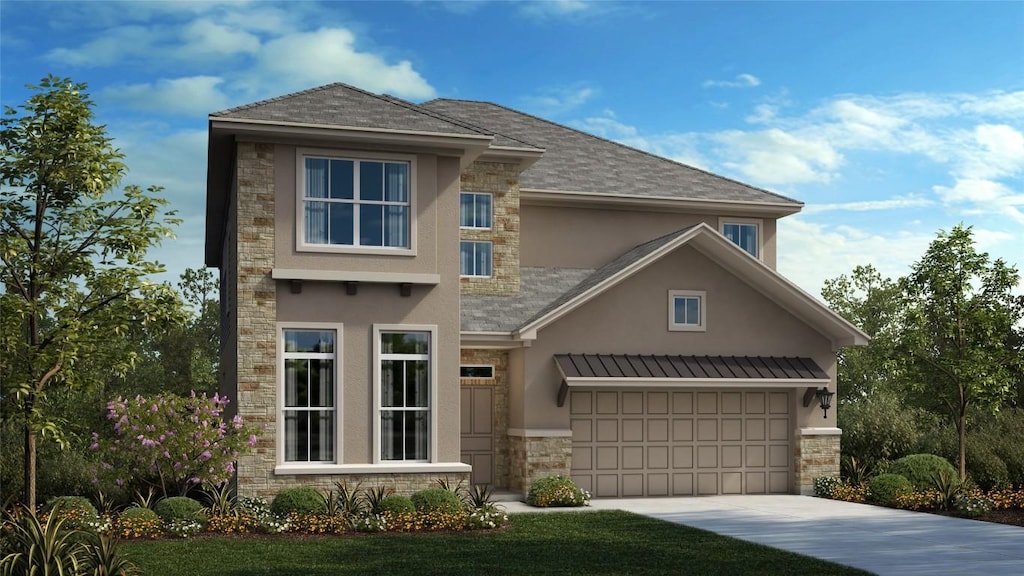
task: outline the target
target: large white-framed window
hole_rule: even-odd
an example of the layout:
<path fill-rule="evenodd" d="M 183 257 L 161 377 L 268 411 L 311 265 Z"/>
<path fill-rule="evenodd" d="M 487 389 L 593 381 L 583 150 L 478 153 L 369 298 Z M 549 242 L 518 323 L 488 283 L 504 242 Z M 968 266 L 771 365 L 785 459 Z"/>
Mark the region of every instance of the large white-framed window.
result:
<path fill-rule="evenodd" d="M 761 259 L 762 235 L 763 220 L 758 219 L 731 218 L 720 218 L 720 231 L 725 237 L 756 258 Z"/>
<path fill-rule="evenodd" d="M 460 275 L 466 277 L 490 277 L 492 274 L 492 243 L 488 241 L 464 241 L 460 242 Z"/>
<path fill-rule="evenodd" d="M 491 229 L 492 225 L 492 194 L 488 193 L 466 192 L 460 193 L 460 227 L 468 229 Z"/>
<path fill-rule="evenodd" d="M 668 304 L 668 331 L 706 331 L 706 295 L 705 291 L 683 290 L 670 290 Z"/>
<path fill-rule="evenodd" d="M 304 251 L 365 252 L 411 254 L 415 249 L 415 156 L 384 154 L 367 155 L 353 152 L 300 149 L 297 154 L 297 246 Z"/>
<path fill-rule="evenodd" d="M 277 435 L 278 465 L 335 464 L 341 461 L 340 415 L 341 411 L 341 372 L 340 365 L 343 325 L 330 323 L 278 323 L 279 367 L 278 371 L 280 424 Z"/>
<path fill-rule="evenodd" d="M 376 431 L 374 435 L 374 462 L 434 462 L 436 453 L 436 420 L 435 415 L 437 370 L 434 356 L 437 344 L 437 327 L 432 325 L 375 325 L 373 329 L 374 347 L 374 419 Z"/>

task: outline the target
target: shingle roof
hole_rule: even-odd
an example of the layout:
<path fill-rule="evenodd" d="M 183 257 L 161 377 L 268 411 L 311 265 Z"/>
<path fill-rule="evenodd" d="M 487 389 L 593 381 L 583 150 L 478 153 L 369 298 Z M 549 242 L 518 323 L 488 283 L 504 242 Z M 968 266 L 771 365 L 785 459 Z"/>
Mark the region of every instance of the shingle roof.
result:
<path fill-rule="evenodd" d="M 572 192 L 582 192 L 689 199 L 776 203 L 800 205 L 799 201 L 726 178 L 543 119 L 492 103 L 449 99 L 437 99 L 424 103 L 422 107 L 546 149 L 544 156 L 521 175 L 521 187 L 526 188 Z"/>
<path fill-rule="evenodd" d="M 593 273 L 591 269 L 547 268 L 524 267 L 520 268 L 520 293 L 514 296 L 491 296 L 463 295 L 461 299 L 461 327 L 462 331 L 485 332 L 491 331 L 508 332 L 516 329 L 542 309 Z"/>
<path fill-rule="evenodd" d="M 212 117 L 368 128 L 375 128 L 463 135 L 493 135 L 487 131 L 467 124 L 392 96 L 374 94 L 342 83 L 334 83 L 327 85 L 249 104 L 211 114 Z"/>
<path fill-rule="evenodd" d="M 558 354 L 555 359 L 564 377 L 569 378 L 639 378 L 662 379 L 756 379 L 806 380 L 828 380 L 829 376 L 810 358 L 797 357 L 725 356 L 639 355 L 587 354 Z"/>

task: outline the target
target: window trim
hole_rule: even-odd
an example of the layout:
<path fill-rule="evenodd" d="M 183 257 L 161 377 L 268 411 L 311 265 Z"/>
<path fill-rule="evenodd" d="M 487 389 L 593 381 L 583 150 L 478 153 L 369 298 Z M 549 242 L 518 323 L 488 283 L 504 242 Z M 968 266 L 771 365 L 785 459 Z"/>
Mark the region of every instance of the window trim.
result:
<path fill-rule="evenodd" d="M 485 231 L 492 230 L 494 225 L 494 194 L 489 192 L 479 192 L 462 190 L 464 191 L 460 191 L 460 230 L 472 230 Z M 489 217 L 490 225 L 485 227 L 483 226 L 464 226 L 461 224 L 462 220 L 461 207 L 462 209 L 461 198 L 463 194 L 477 196 L 487 196 L 489 199 Z"/>
<path fill-rule="evenodd" d="M 372 460 L 373 465 L 392 466 L 415 466 L 424 464 L 439 463 L 437 442 L 438 434 L 438 420 L 437 416 L 438 398 L 438 370 L 437 361 L 438 325 L 396 324 L 373 324 L 372 329 L 373 338 L 372 347 L 372 387 L 373 391 L 372 406 Z M 428 411 L 429 423 L 428 456 L 427 460 L 382 460 L 381 455 L 381 400 L 381 334 L 388 332 L 428 332 L 430 336 L 429 367 L 430 386 Z"/>
<path fill-rule="evenodd" d="M 484 379 L 491 380 L 495 379 L 495 366 L 492 364 L 460 364 L 460 379 L 466 380 L 479 379 Z M 491 376 L 462 376 L 461 371 L 464 368 L 489 368 L 491 372 Z"/>
<path fill-rule="evenodd" d="M 668 295 L 668 330 L 674 332 L 705 332 L 707 325 L 707 306 L 706 291 L 690 290 L 669 290 Z M 696 325 L 690 324 L 680 324 L 675 322 L 675 300 L 678 298 L 697 298 L 699 303 L 700 323 Z"/>
<path fill-rule="evenodd" d="M 295 228 L 295 252 L 315 252 L 388 255 L 397 256 L 415 256 L 417 252 L 417 193 L 418 189 L 417 176 L 417 156 L 408 154 L 376 153 L 337 149 L 297 148 L 295 156 L 296 173 L 295 206 L 294 222 Z M 305 174 L 305 159 L 310 157 L 337 160 L 399 161 L 409 163 L 409 247 L 361 246 L 322 244 L 310 244 L 305 242 L 304 226 Z"/>
<path fill-rule="evenodd" d="M 474 278 L 485 279 L 494 277 L 494 265 L 493 242 L 489 240 L 460 239 L 460 278 Z M 489 261 L 489 274 L 463 274 L 461 267 L 461 262 L 462 244 L 485 244 L 490 246 Z"/>
<path fill-rule="evenodd" d="M 339 323 L 309 322 L 277 322 L 277 371 L 276 390 L 277 404 L 276 413 L 277 427 L 275 438 L 276 465 L 275 470 L 286 474 L 292 468 L 329 467 L 338 465 L 344 461 L 342 416 L 344 407 L 343 382 L 344 369 L 343 324 Z M 308 461 L 286 462 L 285 457 L 285 423 L 284 419 L 285 403 L 284 393 L 285 371 L 285 330 L 334 331 L 335 335 L 334 370 L 335 374 L 334 407 L 335 414 L 334 423 L 335 434 L 334 443 L 334 461 Z"/>
<path fill-rule="evenodd" d="M 719 233 L 725 236 L 724 227 L 729 224 L 744 225 L 755 225 L 757 232 L 757 255 L 751 255 L 744 249 L 737 244 L 733 243 L 745 253 L 758 260 L 763 260 L 764 245 L 763 238 L 763 219 L 748 218 L 720 217 L 718 229 Z"/>

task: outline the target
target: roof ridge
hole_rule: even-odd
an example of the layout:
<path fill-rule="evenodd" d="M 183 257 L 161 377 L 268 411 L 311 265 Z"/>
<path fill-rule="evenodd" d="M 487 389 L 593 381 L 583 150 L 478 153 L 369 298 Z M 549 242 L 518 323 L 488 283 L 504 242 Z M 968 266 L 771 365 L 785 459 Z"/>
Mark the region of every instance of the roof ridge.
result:
<path fill-rule="evenodd" d="M 241 105 L 211 113 L 210 116 L 217 116 L 239 111 L 250 109 L 270 103 L 284 100 L 299 96 L 325 90 L 338 85 L 349 86 L 340 82 L 335 82 L 294 92 Z"/>
<path fill-rule="evenodd" d="M 426 103 L 438 101 L 447 101 L 486 104 L 500 108 L 561 128 L 565 129 L 636 152 L 640 153 L 660 161 L 667 162 L 717 178 L 729 181 L 744 187 L 771 195 L 787 201 L 803 205 L 800 201 L 766 189 L 751 185 L 729 177 L 721 175 L 643 150 L 569 126 L 503 105 L 488 101 L 479 101 L 459 99 L 436 98 Z"/>
<path fill-rule="evenodd" d="M 518 138 L 510 136 L 492 129 L 477 125 L 462 119 L 457 119 L 459 123 L 464 123 L 469 128 L 479 130 L 484 130 L 494 135 L 499 135 L 510 140 L 514 141 L 539 150 L 544 149 L 544 146 L 539 146 Z M 418 105 L 424 108 L 433 102 L 452 101 L 456 101 L 474 103 L 494 104 L 490 102 L 467 100 L 460 100 L 445 98 L 435 98 Z M 440 112 L 433 112 L 441 117 L 446 119 L 450 117 Z"/>
<path fill-rule="evenodd" d="M 369 94 L 386 102 L 404 107 L 415 112 L 429 116 L 433 118 L 445 121 L 480 133 L 486 135 L 493 136 L 495 133 L 482 127 L 476 126 L 462 120 L 450 117 L 440 113 L 428 109 L 414 103 L 389 94 L 377 94 L 366 92 Z"/>

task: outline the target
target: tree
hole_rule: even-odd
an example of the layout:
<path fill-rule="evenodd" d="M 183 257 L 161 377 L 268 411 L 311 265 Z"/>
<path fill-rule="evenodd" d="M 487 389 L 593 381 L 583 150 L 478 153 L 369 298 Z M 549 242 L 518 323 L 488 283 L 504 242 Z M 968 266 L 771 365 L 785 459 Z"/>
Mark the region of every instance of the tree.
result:
<path fill-rule="evenodd" d="M 177 313 L 176 298 L 169 286 L 154 283 L 146 277 L 164 271 L 161 264 L 146 259 L 146 251 L 171 235 L 171 227 L 179 222 L 172 212 L 164 211 L 165 201 L 156 196 L 160 188 L 125 187 L 120 194 L 112 192 L 124 175 L 123 155 L 114 147 L 103 126 L 93 124 L 92 105 L 84 85 L 50 75 L 31 88 L 35 93 L 18 110 L 7 106 L 0 124 L 0 258 L 4 264 L 0 274 L 0 348 L 4 414 L 17 414 L 24 422 L 24 503 L 35 507 L 36 434 L 62 442 L 62 420 L 48 409 L 48 394 L 89 387 L 103 377 L 97 370 L 85 369 L 82 365 L 105 366 L 108 373 L 124 373 L 134 361 L 135 353 L 115 344 L 133 323 L 143 325 Z"/>
<path fill-rule="evenodd" d="M 872 339 L 867 346 L 841 348 L 838 352 L 838 372 L 837 377 L 839 401 L 854 401 L 868 398 L 882 387 L 886 392 L 898 395 L 900 386 L 895 380 L 899 373 L 894 352 L 895 343 L 902 326 L 901 292 L 899 283 L 883 276 L 871 265 L 855 267 L 851 276 L 843 275 L 825 282 L 822 295 L 831 308 L 864 331 Z"/>
<path fill-rule="evenodd" d="M 1024 297 L 1011 293 L 1018 282 L 1017 270 L 1000 259 L 991 262 L 987 254 L 976 252 L 970 227 L 959 225 L 948 233 L 941 231 L 922 259 L 913 266 L 911 274 L 901 282 L 905 297 L 906 320 L 899 348 L 906 361 L 908 375 L 919 402 L 951 417 L 956 425 L 959 447 L 959 477 L 965 481 L 968 419 L 973 411 L 994 413 L 1007 398 L 1015 379 L 1014 368 L 1019 365 L 1021 350 L 1008 347 L 1015 335 L 1015 330 L 1024 316 Z"/>

